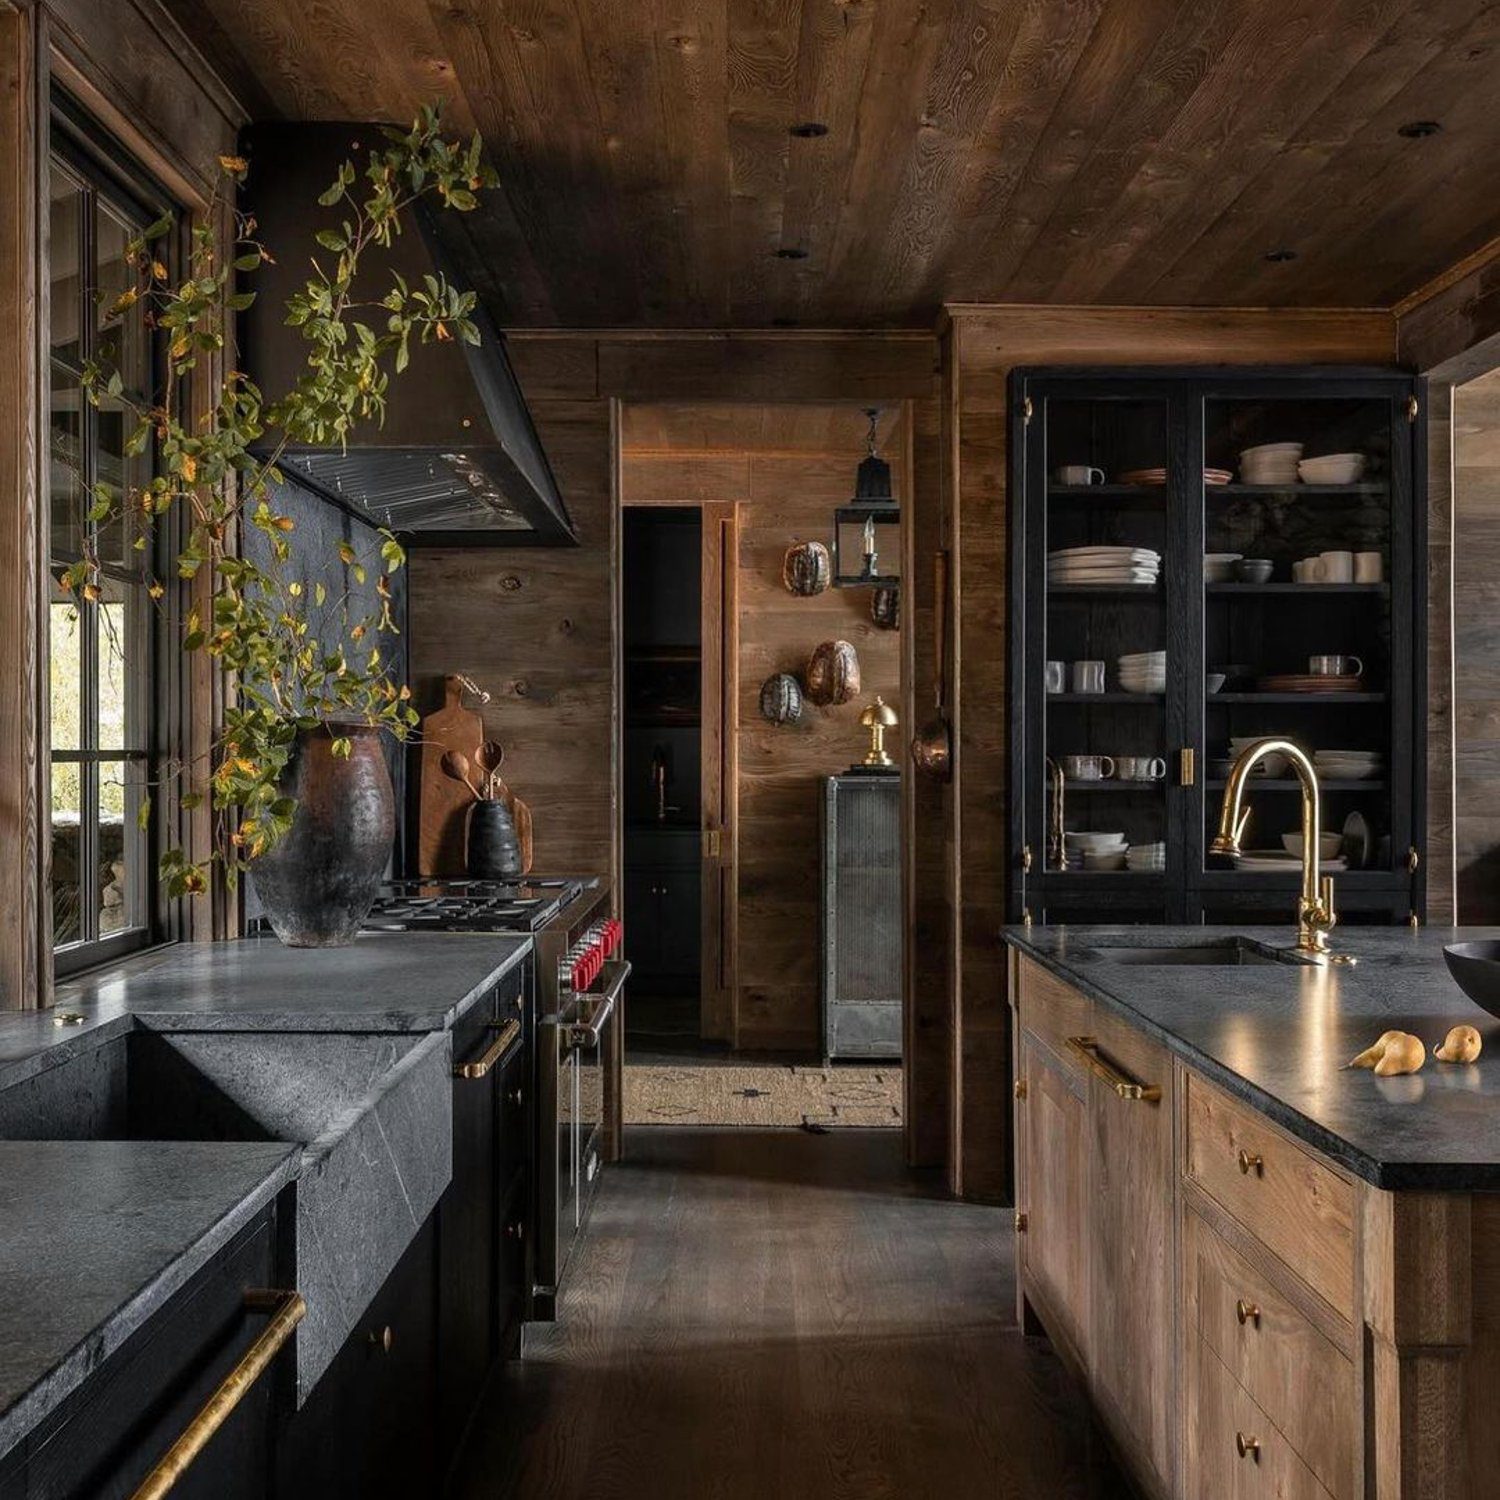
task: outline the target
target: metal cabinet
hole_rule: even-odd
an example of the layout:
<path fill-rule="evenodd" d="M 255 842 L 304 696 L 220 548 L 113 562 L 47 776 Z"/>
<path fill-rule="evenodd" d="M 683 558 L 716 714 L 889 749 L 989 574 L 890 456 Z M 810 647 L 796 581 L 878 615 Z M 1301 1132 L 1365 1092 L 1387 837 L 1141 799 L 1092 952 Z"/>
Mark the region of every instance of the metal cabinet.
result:
<path fill-rule="evenodd" d="M 902 1048 L 903 920 L 901 865 L 901 774 L 866 774 L 853 772 L 823 780 L 822 1024 L 824 1058 L 900 1058 Z"/>

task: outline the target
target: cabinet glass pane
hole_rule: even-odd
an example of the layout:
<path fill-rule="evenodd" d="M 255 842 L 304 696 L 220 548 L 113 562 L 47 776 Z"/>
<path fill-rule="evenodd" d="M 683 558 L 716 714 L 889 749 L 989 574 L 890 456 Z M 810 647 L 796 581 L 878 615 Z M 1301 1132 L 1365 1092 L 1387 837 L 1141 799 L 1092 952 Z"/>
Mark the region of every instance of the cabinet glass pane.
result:
<path fill-rule="evenodd" d="M 1160 876 L 1166 861 L 1166 697 L 1171 674 L 1166 652 L 1170 591 L 1163 572 L 1170 508 L 1167 403 L 1159 399 L 1050 399 L 1045 406 L 1045 663 L 1039 691 L 1044 721 L 1046 836 L 1043 840 L 1045 872 L 1125 884 Z"/>
<path fill-rule="evenodd" d="M 142 874 L 139 841 L 131 835 L 136 826 L 144 788 L 143 768 L 138 762 L 104 761 L 98 765 L 98 808 L 97 867 L 88 893 L 96 905 L 98 934 L 106 936 L 140 924 Z"/>
<path fill-rule="evenodd" d="M 1327 866 L 1337 876 L 1347 869 L 1390 869 L 1393 643 L 1391 624 L 1392 456 L 1390 399 L 1287 396 L 1208 399 L 1203 410 L 1204 463 L 1227 480 L 1202 484 L 1204 528 L 1204 843 L 1204 866 L 1297 883 L 1299 867 L 1294 850 L 1300 824 L 1299 784 L 1288 761 L 1273 756 L 1256 775 L 1243 857 L 1233 865 L 1206 854 L 1216 829 L 1222 791 L 1235 751 L 1259 736 L 1285 736 L 1312 757 L 1322 787 Z"/>
<path fill-rule="evenodd" d="M 52 355 L 76 367 L 81 366 L 84 286 L 80 273 L 82 249 L 82 226 L 86 200 L 77 180 L 54 160 L 51 170 L 48 259 L 50 282 L 49 335 Z"/>

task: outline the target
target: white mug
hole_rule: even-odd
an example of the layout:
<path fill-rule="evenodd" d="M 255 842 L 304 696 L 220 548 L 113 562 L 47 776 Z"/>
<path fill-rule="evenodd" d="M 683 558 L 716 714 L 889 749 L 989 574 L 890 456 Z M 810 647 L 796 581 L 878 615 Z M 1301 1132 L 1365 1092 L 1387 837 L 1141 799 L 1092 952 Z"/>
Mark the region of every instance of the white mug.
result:
<path fill-rule="evenodd" d="M 1353 581 L 1354 573 L 1354 556 L 1352 552 L 1341 550 L 1330 550 L 1319 554 L 1317 574 L 1318 581 L 1328 583 L 1348 583 Z"/>
<path fill-rule="evenodd" d="M 1165 778 L 1166 768 L 1164 759 L 1160 757 L 1134 756 L 1122 756 L 1116 761 L 1118 775 L 1121 780 L 1136 781 L 1153 781 Z"/>
<path fill-rule="evenodd" d="M 1354 554 L 1354 581 L 1358 583 L 1378 583 L 1383 581 L 1383 555 L 1378 551 L 1367 551 Z"/>
<path fill-rule="evenodd" d="M 1311 656 L 1308 663 L 1309 674 L 1315 676 L 1363 676 L 1363 660 L 1357 655 L 1328 654 Z"/>
<path fill-rule="evenodd" d="M 1068 667 L 1066 662 L 1049 660 L 1045 664 L 1045 691 L 1049 694 L 1059 694 L 1065 692 L 1067 688 Z"/>
<path fill-rule="evenodd" d="M 1076 464 L 1058 466 L 1054 476 L 1056 482 L 1063 485 L 1099 485 L 1105 483 L 1105 475 L 1103 470 L 1097 467 Z"/>
<path fill-rule="evenodd" d="M 1081 660 L 1072 663 L 1071 680 L 1072 691 L 1076 693 L 1103 693 L 1105 689 L 1105 663 L 1101 660 Z"/>
<path fill-rule="evenodd" d="M 1116 763 L 1112 757 L 1105 755 L 1074 755 L 1064 757 L 1063 762 L 1064 771 L 1069 778 L 1076 781 L 1091 781 L 1111 778 L 1115 775 Z"/>
<path fill-rule="evenodd" d="M 1321 559 L 1317 557 L 1310 557 L 1294 563 L 1292 567 L 1293 581 L 1299 583 L 1314 583 L 1319 581 L 1321 569 Z"/>

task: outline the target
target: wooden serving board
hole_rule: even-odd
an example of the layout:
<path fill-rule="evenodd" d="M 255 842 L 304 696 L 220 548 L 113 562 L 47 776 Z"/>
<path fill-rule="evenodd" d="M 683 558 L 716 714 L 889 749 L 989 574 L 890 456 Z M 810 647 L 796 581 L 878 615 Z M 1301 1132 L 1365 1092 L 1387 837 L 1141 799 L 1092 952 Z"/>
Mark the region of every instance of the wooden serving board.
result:
<path fill-rule="evenodd" d="M 467 809 L 474 799 L 467 787 L 444 774 L 441 763 L 448 750 L 458 750 L 472 759 L 485 734 L 480 715 L 462 706 L 463 689 L 459 677 L 446 676 L 444 706 L 421 720 L 417 826 L 417 873 L 422 876 L 463 876 L 466 871 L 465 829 Z"/>

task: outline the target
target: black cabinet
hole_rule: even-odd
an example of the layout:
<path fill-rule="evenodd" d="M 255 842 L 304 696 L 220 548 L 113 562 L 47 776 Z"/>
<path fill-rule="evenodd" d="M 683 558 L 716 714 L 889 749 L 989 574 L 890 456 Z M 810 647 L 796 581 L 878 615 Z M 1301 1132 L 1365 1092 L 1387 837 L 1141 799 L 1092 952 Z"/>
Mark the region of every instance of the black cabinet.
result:
<path fill-rule="evenodd" d="M 1287 840 L 1299 833 L 1300 786 L 1286 766 L 1253 779 L 1244 858 L 1233 862 L 1210 853 L 1229 764 L 1237 746 L 1268 734 L 1286 737 L 1312 756 L 1321 780 L 1324 829 L 1340 838 L 1331 866 L 1341 922 L 1401 921 L 1424 912 L 1425 514 L 1423 430 L 1416 380 L 1389 369 L 1022 369 L 1013 375 L 1010 528 L 1010 917 L 1050 921 L 1290 922 L 1299 878 Z M 1114 841 L 1084 860 L 1081 833 Z M 1314 671 L 1315 657 L 1344 657 L 1343 669 Z"/>
<path fill-rule="evenodd" d="M 279 1440 L 277 1500 L 384 1500 L 437 1492 L 437 1304 L 436 1213 L 428 1218 L 300 1410 L 289 1417 Z"/>
<path fill-rule="evenodd" d="M 268 1208 L 171 1300 L 29 1438 L 0 1471 L 0 1496 L 5 1500 L 125 1500 L 173 1444 L 264 1328 L 267 1314 L 246 1308 L 246 1288 L 273 1288 L 279 1284 L 275 1210 Z M 261 1500 L 270 1494 L 274 1404 L 280 1367 L 273 1365 L 251 1388 L 174 1486 L 173 1500 Z"/>
<path fill-rule="evenodd" d="M 453 1459 L 483 1386 L 496 1362 L 518 1354 L 525 1287 L 524 1257 L 528 1212 L 528 1044 L 524 992 L 530 973 L 529 961 L 508 974 L 495 994 L 474 1008 L 454 1031 L 453 1134 L 453 1177 L 436 1210 L 438 1244 L 439 1458 L 442 1469 Z"/>

